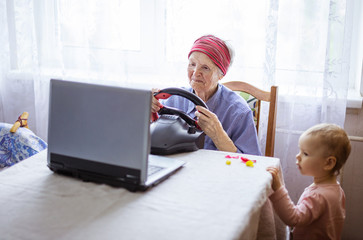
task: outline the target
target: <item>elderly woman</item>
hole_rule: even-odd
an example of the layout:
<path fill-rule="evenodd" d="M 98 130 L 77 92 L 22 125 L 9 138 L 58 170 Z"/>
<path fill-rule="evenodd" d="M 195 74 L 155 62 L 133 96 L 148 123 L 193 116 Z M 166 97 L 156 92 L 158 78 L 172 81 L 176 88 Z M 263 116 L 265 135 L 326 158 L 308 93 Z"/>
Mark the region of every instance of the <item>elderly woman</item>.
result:
<path fill-rule="evenodd" d="M 188 55 L 189 60 L 188 69 L 188 75 L 190 87 L 186 89 L 198 96 L 208 105 L 209 110 L 201 106 L 194 106 L 194 103 L 184 98 L 177 96 L 172 96 L 163 103 L 164 105 L 177 108 L 183 111 L 192 117 L 196 117 L 199 125 L 206 134 L 204 148 L 207 149 L 261 155 L 251 109 L 250 109 L 245 100 L 232 91 L 220 84 L 220 80 L 225 76 L 232 61 L 232 52 L 228 47 L 224 41 L 212 35 L 209 35 L 201 37 L 195 41 Z M 158 112 L 161 105 L 155 97 L 152 103 L 152 112 Z"/>

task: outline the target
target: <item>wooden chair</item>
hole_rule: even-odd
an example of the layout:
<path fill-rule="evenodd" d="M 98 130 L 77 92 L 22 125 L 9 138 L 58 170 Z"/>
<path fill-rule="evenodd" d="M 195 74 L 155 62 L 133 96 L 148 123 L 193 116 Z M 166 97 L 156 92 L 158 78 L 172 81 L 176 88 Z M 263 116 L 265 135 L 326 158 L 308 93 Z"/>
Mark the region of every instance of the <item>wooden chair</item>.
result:
<path fill-rule="evenodd" d="M 265 152 L 265 156 L 273 157 L 274 155 L 275 134 L 276 124 L 277 104 L 278 90 L 278 86 L 271 86 L 270 92 L 264 91 L 252 85 L 245 82 L 237 81 L 224 82 L 223 85 L 234 91 L 242 92 L 251 95 L 253 100 L 256 100 L 256 104 L 253 110 L 255 119 L 256 129 L 258 133 L 260 120 L 261 101 L 269 102 L 269 110 L 267 130 Z"/>

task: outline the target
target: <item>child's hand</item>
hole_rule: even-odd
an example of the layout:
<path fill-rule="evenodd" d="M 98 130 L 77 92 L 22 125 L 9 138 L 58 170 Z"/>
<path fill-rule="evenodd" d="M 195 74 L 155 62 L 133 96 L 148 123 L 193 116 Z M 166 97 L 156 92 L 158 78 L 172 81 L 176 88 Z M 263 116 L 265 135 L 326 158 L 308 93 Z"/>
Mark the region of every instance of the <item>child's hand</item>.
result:
<path fill-rule="evenodd" d="M 272 177 L 273 177 L 272 188 L 275 191 L 281 187 L 283 183 L 282 178 L 282 176 L 280 172 L 280 169 L 275 167 L 268 167 L 266 170 L 271 173 Z"/>

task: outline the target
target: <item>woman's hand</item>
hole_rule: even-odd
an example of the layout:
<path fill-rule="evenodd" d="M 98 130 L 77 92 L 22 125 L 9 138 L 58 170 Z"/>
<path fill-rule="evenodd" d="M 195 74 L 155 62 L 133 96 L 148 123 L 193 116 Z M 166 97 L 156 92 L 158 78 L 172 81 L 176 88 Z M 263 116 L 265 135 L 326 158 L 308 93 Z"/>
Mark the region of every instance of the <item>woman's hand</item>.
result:
<path fill-rule="evenodd" d="M 196 110 L 195 114 L 197 117 L 198 124 L 202 129 L 212 140 L 217 138 L 219 133 L 222 131 L 224 131 L 219 121 L 217 116 L 212 112 L 205 108 L 201 106 L 196 106 L 197 112 Z"/>
<path fill-rule="evenodd" d="M 280 168 L 272 167 L 268 167 L 266 170 L 271 173 L 271 174 L 273 178 L 272 185 L 272 189 L 275 191 L 279 189 L 283 184 L 282 176 Z"/>
<path fill-rule="evenodd" d="M 210 137 L 216 146 L 220 151 L 237 152 L 237 149 L 233 142 L 224 130 L 217 116 L 212 112 L 205 108 L 201 106 L 196 106 L 197 111 L 195 114 L 197 118 L 198 124 L 203 131 Z"/>
<path fill-rule="evenodd" d="M 162 106 L 162 105 L 153 95 L 152 97 L 151 108 L 151 112 L 153 113 L 157 113 L 160 109 Z M 160 91 L 160 89 L 154 88 L 152 90 L 152 94 L 153 94 Z"/>

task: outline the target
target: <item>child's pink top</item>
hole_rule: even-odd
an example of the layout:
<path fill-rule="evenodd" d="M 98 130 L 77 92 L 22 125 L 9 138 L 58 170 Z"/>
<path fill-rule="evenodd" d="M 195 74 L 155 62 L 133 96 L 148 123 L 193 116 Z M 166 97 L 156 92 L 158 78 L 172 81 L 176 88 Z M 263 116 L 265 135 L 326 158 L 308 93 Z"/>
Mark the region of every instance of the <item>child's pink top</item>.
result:
<path fill-rule="evenodd" d="M 270 196 L 270 198 L 277 213 L 283 222 L 291 227 L 295 227 L 293 231 L 293 239 L 340 239 L 345 217 L 345 195 L 343 190 L 338 183 L 336 184 L 330 184 L 312 185 L 306 188 L 295 207 L 294 203 L 291 200 L 285 187 L 281 187 Z"/>

